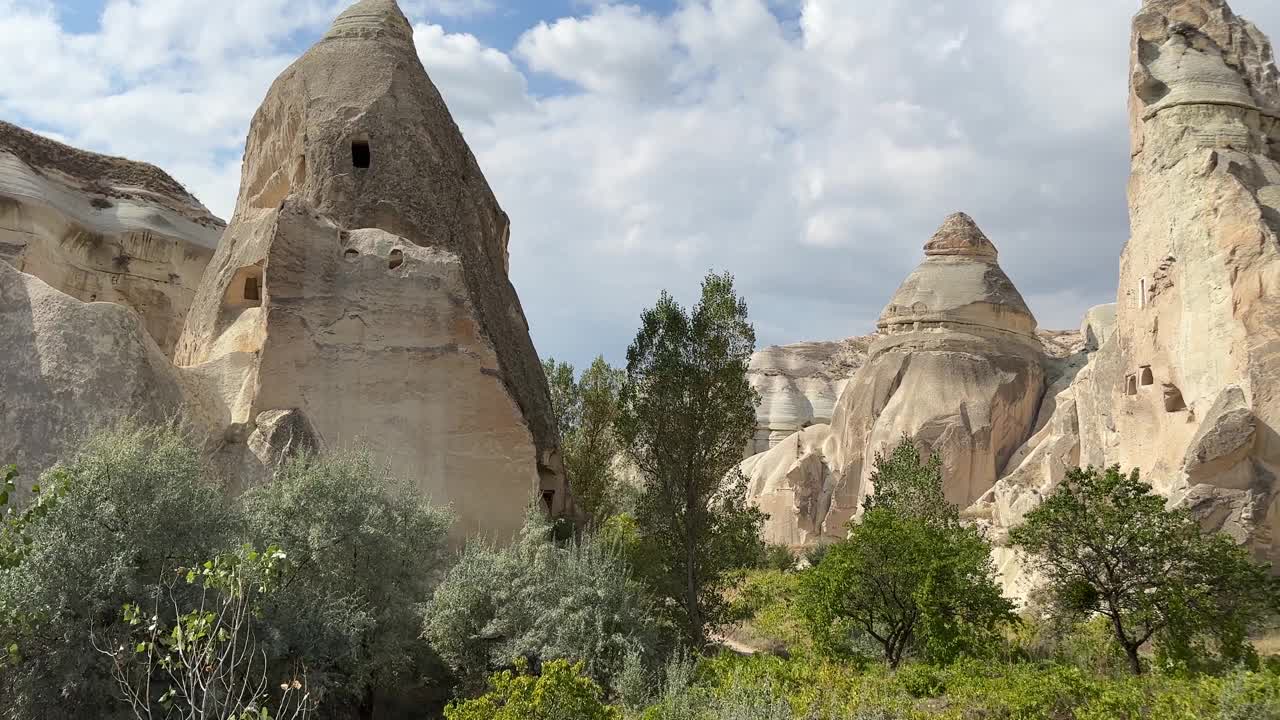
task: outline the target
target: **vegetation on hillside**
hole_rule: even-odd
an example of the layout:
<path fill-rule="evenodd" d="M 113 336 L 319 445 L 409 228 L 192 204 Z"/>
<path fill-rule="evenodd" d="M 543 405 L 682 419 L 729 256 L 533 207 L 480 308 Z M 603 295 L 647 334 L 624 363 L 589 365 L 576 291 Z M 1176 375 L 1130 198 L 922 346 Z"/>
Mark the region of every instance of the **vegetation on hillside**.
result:
<path fill-rule="evenodd" d="M 0 720 L 84 718 L 404 718 L 580 720 L 1144 720 L 1280 720 L 1280 658 L 1260 657 L 1248 638 L 1273 621 L 1280 594 L 1268 571 L 1229 539 L 1204 532 L 1185 512 L 1169 510 L 1135 472 L 1075 470 L 1012 537 L 1048 580 L 1046 592 L 1019 612 L 998 591 L 990 544 L 944 498 L 940 463 L 906 442 L 875 462 L 872 493 L 846 539 L 801 557 L 758 540 L 762 514 L 748 506 L 737 463 L 754 423 L 754 396 L 745 374 L 754 336 L 730 276 L 712 274 L 692 310 L 665 295 L 645 314 L 624 374 L 599 360 L 580 378 L 562 362 L 547 365 L 572 485 L 583 501 L 583 526 L 566 535 L 532 503 L 525 527 L 510 543 L 447 546 L 449 516 L 360 452 L 297 457 L 286 462 L 273 482 L 229 500 L 190 441 L 172 427 L 125 426 L 94 436 L 38 480 L 35 498 L 16 508 L 16 469 L 0 469 Z M 616 471 L 623 455 L 638 474 L 634 497 L 625 501 Z M 738 653 L 719 646 L 727 634 Z"/>

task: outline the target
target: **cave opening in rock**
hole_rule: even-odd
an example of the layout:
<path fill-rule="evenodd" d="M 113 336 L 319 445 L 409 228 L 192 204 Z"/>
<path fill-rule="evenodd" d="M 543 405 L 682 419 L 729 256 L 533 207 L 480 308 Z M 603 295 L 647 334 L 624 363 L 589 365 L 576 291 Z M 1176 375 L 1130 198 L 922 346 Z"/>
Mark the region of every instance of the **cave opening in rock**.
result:
<path fill-rule="evenodd" d="M 354 140 L 351 145 L 352 161 L 354 168 L 365 169 L 371 167 L 371 149 L 368 140 Z"/>
<path fill-rule="evenodd" d="M 554 502 L 555 490 L 544 490 L 542 493 L 542 500 L 548 513 L 554 513 Z"/>
<path fill-rule="evenodd" d="M 261 298 L 260 281 L 258 277 L 254 276 L 245 277 L 243 292 L 243 297 L 246 302 L 260 302 Z"/>
<path fill-rule="evenodd" d="M 1140 368 L 1141 374 L 1141 385 L 1145 387 L 1153 384 L 1154 380 L 1152 371 L 1149 366 L 1144 366 Z"/>
<path fill-rule="evenodd" d="M 403 252 L 399 249 L 393 249 L 390 254 L 389 269 L 395 270 L 403 264 Z"/>
<path fill-rule="evenodd" d="M 1137 395 L 1137 377 L 1134 375 L 1128 375 L 1126 379 L 1126 395 Z"/>

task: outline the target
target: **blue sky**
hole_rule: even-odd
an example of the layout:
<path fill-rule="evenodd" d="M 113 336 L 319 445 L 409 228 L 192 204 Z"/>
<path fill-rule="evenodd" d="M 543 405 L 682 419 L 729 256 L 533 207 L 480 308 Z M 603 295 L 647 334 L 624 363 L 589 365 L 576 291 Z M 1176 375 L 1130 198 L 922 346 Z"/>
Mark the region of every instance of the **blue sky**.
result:
<path fill-rule="evenodd" d="M 708 269 L 733 271 L 746 298 L 762 345 L 867 334 L 895 288 L 921 257 L 921 246 L 949 212 L 972 214 L 1001 251 L 1001 262 L 1045 328 L 1074 327 L 1087 307 L 1114 300 L 1119 254 L 1127 236 L 1127 71 L 1130 17 L 1137 0 L 414 0 L 399 0 L 413 22 L 418 50 L 512 221 L 512 274 L 540 353 L 586 364 L 597 352 L 620 362 L 643 309 L 665 288 L 689 301 Z M 247 123 L 274 77 L 325 30 L 343 0 L 0 0 L 0 117 L 85 148 L 151 162 L 167 170 L 223 218 L 232 214 Z M 1232 0 L 1232 6 L 1271 34 L 1280 33 L 1280 1 Z"/>

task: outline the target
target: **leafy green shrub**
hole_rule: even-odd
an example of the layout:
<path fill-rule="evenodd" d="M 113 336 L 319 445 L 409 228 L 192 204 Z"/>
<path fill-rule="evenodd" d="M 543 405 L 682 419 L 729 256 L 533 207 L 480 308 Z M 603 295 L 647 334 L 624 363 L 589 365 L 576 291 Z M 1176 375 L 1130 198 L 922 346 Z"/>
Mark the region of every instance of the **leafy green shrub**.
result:
<path fill-rule="evenodd" d="M 806 550 L 804 556 L 810 567 L 815 567 L 819 565 L 825 557 L 831 546 L 827 542 L 813 547 Z"/>
<path fill-rule="evenodd" d="M 744 619 L 731 637 L 752 647 L 777 652 L 798 652 L 808 649 L 810 644 L 803 618 L 795 605 L 795 598 L 800 587 L 802 573 L 774 570 L 749 571 L 734 592 L 733 614 Z"/>
<path fill-rule="evenodd" d="M 945 676 L 932 666 L 921 664 L 915 664 L 900 668 L 897 674 L 897 679 L 911 696 L 917 698 L 934 698 L 943 695 L 946 691 L 946 683 Z"/>
<path fill-rule="evenodd" d="M 21 622 L 6 622 L 0 631 L 13 651 L 14 664 L 0 669 L 0 686 L 6 701 L 0 704 L 0 718 L 111 718 L 113 710 L 126 711 L 111 700 L 116 690 L 107 665 L 91 644 L 91 630 L 108 631 L 120 622 L 120 606 L 154 593 L 166 570 L 177 564 L 193 565 L 232 546 L 237 521 L 220 489 L 204 482 L 199 452 L 174 429 L 126 426 L 91 437 L 66 463 L 43 474 L 39 484 L 61 496 L 22 528 L 23 548 L 16 561 L 0 566 L 0 606 L 21 615 Z"/>
<path fill-rule="evenodd" d="M 1219 701 L 1219 709 L 1216 720 L 1280 720 L 1280 682 L 1266 676 L 1249 673 L 1241 673 L 1230 677 L 1222 688 Z"/>
<path fill-rule="evenodd" d="M 121 611 L 127 633 L 99 650 L 110 659 L 120 693 L 138 718 L 160 717 L 189 720 L 211 717 L 232 720 L 302 720 L 313 708 L 305 676 L 293 673 L 273 678 L 268 659 L 258 644 L 258 620 L 262 599 L 279 590 L 288 565 L 287 555 L 275 547 L 259 552 L 247 546 L 236 553 L 228 553 L 191 568 L 178 568 L 156 597 L 146 600 L 146 605 L 126 604 Z M 198 593 L 183 592 L 188 586 L 198 586 Z"/>
<path fill-rule="evenodd" d="M 789 546 L 778 544 L 764 544 L 762 556 L 759 566 L 762 569 L 769 569 L 781 571 L 789 571 L 794 569 L 798 558 Z"/>
<path fill-rule="evenodd" d="M 250 541 L 258 547 L 277 546 L 289 554 L 292 570 L 280 589 L 262 602 L 270 655 L 283 663 L 305 663 L 313 691 L 330 714 L 344 707 L 370 708 L 381 696 L 412 693 L 416 680 L 431 673 L 432 659 L 419 638 L 421 604 L 429 600 L 446 564 L 446 534 L 452 519 L 447 512 L 430 506 L 411 486 L 391 476 L 364 451 L 298 458 L 287 463 L 274 481 L 248 492 L 242 501 Z"/>
<path fill-rule="evenodd" d="M 459 677 L 464 687 L 475 687 L 484 676 L 518 657 L 543 662 L 561 658 L 583 663 L 587 674 L 609 689 L 630 654 L 655 658 L 661 635 L 647 593 L 631 576 L 616 547 L 589 533 L 563 547 L 549 540 L 549 526 L 539 511 L 531 510 L 519 539 L 508 548 L 497 549 L 482 541 L 472 542 L 438 588 L 423 616 L 423 634 Z"/>
<path fill-rule="evenodd" d="M 518 669 L 519 673 L 504 671 L 493 676 L 490 681 L 492 691 L 477 699 L 452 704 L 445 709 L 445 720 L 620 720 L 621 716 L 619 711 L 604 704 L 600 687 L 584 675 L 582 664 L 571 666 L 567 661 L 557 660 L 546 664 L 541 675 L 536 677 L 526 674 L 523 664 Z"/>

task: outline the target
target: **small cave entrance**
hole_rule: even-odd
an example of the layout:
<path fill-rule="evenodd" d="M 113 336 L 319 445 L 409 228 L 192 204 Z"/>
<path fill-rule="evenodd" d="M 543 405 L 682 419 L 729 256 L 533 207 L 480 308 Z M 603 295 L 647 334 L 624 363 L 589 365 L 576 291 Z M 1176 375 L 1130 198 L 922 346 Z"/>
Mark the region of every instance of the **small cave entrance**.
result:
<path fill-rule="evenodd" d="M 1177 386 L 1170 384 L 1163 385 L 1163 402 L 1165 411 L 1170 413 L 1182 411 L 1187 409 L 1186 403 L 1180 390 Z"/>
<path fill-rule="evenodd" d="M 555 497 L 555 490 L 544 490 L 541 494 L 541 498 L 547 513 L 554 516 L 555 510 L 555 505 L 554 501 Z"/>
<path fill-rule="evenodd" d="M 389 269 L 394 270 L 402 266 L 404 261 L 402 249 L 393 249 L 390 254 L 389 265 Z"/>
<path fill-rule="evenodd" d="M 1126 377 L 1126 394 L 1131 396 L 1137 394 L 1137 376 L 1131 374 Z"/>
<path fill-rule="evenodd" d="M 233 308 L 247 308 L 258 307 L 262 305 L 265 288 L 264 281 L 263 268 L 259 265 L 251 265 L 240 268 L 235 272 L 224 296 L 224 305 Z"/>
<path fill-rule="evenodd" d="M 1151 386 L 1154 382 L 1152 370 L 1150 366 L 1143 366 L 1140 368 L 1141 382 L 1140 381 L 1141 386 Z"/>
<path fill-rule="evenodd" d="M 354 139 L 351 144 L 351 154 L 353 167 L 359 169 L 367 169 L 371 167 L 371 147 L 368 139 Z"/>

